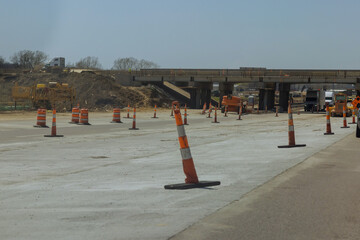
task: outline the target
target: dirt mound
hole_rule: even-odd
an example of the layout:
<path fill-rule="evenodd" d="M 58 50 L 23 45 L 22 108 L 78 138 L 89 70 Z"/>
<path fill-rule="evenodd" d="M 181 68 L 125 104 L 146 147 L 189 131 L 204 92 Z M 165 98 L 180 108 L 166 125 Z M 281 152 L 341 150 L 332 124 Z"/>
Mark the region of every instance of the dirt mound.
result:
<path fill-rule="evenodd" d="M 170 105 L 171 101 L 166 95 L 155 87 L 151 86 L 133 87 L 126 87 L 119 84 L 111 76 L 107 76 L 90 73 L 84 72 L 86 73 L 38 73 L 18 74 L 9 78 L 4 78 L 0 79 L 0 82 L 7 83 L 6 85 L 8 89 L 6 90 L 11 96 L 11 88 L 16 83 L 21 86 L 30 86 L 39 83 L 57 82 L 62 83 L 66 83 L 75 88 L 76 94 L 76 103 L 79 103 L 81 107 L 85 107 L 92 110 L 109 110 L 115 107 L 127 107 L 128 104 L 138 107 L 152 107 L 156 104 L 160 107 L 166 107 Z"/>

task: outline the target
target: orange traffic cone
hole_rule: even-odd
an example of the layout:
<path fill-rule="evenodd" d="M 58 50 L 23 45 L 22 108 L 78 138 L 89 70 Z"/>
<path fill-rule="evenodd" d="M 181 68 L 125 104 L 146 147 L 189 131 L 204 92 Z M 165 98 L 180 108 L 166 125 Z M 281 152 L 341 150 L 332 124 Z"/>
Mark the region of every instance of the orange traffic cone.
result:
<path fill-rule="evenodd" d="M 355 116 L 356 116 L 355 112 L 355 108 L 353 108 L 352 113 L 352 122 L 348 124 L 356 124 Z"/>
<path fill-rule="evenodd" d="M 34 127 L 45 128 L 49 128 L 46 124 L 46 109 L 38 109 L 37 112 L 37 121 L 35 126 L 34 124 Z"/>
<path fill-rule="evenodd" d="M 155 103 L 154 112 L 154 116 L 151 118 L 158 118 L 156 114 L 157 112 L 157 107 Z"/>
<path fill-rule="evenodd" d="M 130 105 L 128 103 L 127 112 L 127 117 L 125 118 L 130 118 Z"/>
<path fill-rule="evenodd" d="M 330 117 L 329 105 L 330 104 L 326 103 L 326 133 L 325 131 L 324 135 L 332 135 L 335 133 L 331 132 L 331 128 Z"/>
<path fill-rule="evenodd" d="M 70 122 L 69 123 L 75 124 L 79 123 L 79 118 L 80 120 L 79 115 L 80 109 L 79 107 L 76 107 L 72 108 L 72 118 Z"/>
<path fill-rule="evenodd" d="M 212 107 L 211 103 L 210 103 L 208 111 L 208 114 L 207 118 L 211 118 Z"/>
<path fill-rule="evenodd" d="M 340 128 L 349 128 L 351 127 L 347 126 L 346 111 L 346 104 L 345 106 L 346 102 L 343 107 L 343 127 Z"/>
<path fill-rule="evenodd" d="M 113 111 L 113 121 L 112 119 L 111 123 L 122 123 L 120 113 L 120 108 L 114 108 Z"/>
<path fill-rule="evenodd" d="M 228 105 L 225 106 L 224 117 L 229 117 L 227 116 L 228 110 Z"/>
<path fill-rule="evenodd" d="M 219 123 L 217 120 L 217 108 L 215 105 L 214 117 L 214 121 L 211 123 Z"/>
<path fill-rule="evenodd" d="M 188 125 L 187 120 L 187 107 L 185 103 L 184 116 L 184 125 Z"/>
<path fill-rule="evenodd" d="M 286 145 L 278 146 L 278 148 L 285 148 L 300 147 L 304 147 L 307 145 L 305 144 L 295 144 L 295 133 L 294 128 L 292 112 L 291 107 L 290 101 L 288 104 L 288 118 L 289 116 L 288 122 L 288 126 L 289 128 L 288 133 L 289 141 L 289 145 Z"/>
<path fill-rule="evenodd" d="M 129 130 L 138 130 L 140 129 L 136 128 L 136 107 L 134 107 L 133 118 L 132 128 L 129 128 Z"/>
<path fill-rule="evenodd" d="M 204 115 L 206 112 L 206 103 L 204 103 L 202 113 L 200 113 Z"/>
<path fill-rule="evenodd" d="M 51 135 L 44 135 L 44 137 L 62 137 L 65 135 L 57 135 L 56 132 L 56 111 L 57 110 L 53 109 L 53 117 L 52 122 Z"/>
<path fill-rule="evenodd" d="M 242 106 L 243 108 L 242 104 L 240 104 L 240 108 L 238 116 L 238 119 L 236 120 L 243 120 L 241 119 L 242 113 Z"/>
<path fill-rule="evenodd" d="M 186 176 L 185 183 L 177 184 L 165 185 L 164 188 L 167 189 L 181 189 L 200 188 L 212 186 L 220 185 L 220 181 L 199 181 L 198 178 L 193 160 L 184 127 L 181 116 L 180 109 L 176 108 L 174 111 L 175 113 L 175 117 L 177 128 L 180 147 L 181 157 L 182 155 L 183 170 Z"/>

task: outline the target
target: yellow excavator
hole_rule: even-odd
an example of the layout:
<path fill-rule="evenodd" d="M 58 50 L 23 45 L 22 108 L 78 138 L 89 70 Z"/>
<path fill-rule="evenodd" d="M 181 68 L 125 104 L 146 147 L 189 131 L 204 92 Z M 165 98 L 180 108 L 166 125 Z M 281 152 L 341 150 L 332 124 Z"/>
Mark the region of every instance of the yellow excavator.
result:
<path fill-rule="evenodd" d="M 15 107 L 17 102 L 23 100 L 30 100 L 35 108 L 42 108 L 51 109 L 55 104 L 64 103 L 70 103 L 71 109 L 74 104 L 76 95 L 74 87 L 71 87 L 66 83 L 49 82 L 48 84 L 36 84 L 32 86 L 27 87 L 23 86 L 20 86 L 16 83 L 12 90 L 12 97 L 15 102 Z"/>

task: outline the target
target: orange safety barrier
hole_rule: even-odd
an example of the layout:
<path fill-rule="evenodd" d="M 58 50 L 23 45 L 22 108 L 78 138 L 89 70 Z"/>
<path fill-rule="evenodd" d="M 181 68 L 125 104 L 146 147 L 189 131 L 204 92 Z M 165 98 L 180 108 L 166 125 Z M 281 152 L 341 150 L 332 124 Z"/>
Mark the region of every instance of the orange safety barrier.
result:
<path fill-rule="evenodd" d="M 288 106 L 288 127 L 289 127 L 288 131 L 289 145 L 286 145 L 278 146 L 278 148 L 285 148 L 300 147 L 304 147 L 307 145 L 305 144 L 295 144 L 295 133 L 294 129 L 293 118 L 291 106 L 291 104 L 289 101 Z"/>
<path fill-rule="evenodd" d="M 114 108 L 113 111 L 113 121 L 112 119 L 111 123 L 122 123 L 121 119 L 120 108 Z"/>
<path fill-rule="evenodd" d="M 130 105 L 128 103 L 127 112 L 127 117 L 125 118 L 130 118 Z"/>
<path fill-rule="evenodd" d="M 74 107 L 73 109 L 72 107 L 72 118 L 70 122 L 68 123 L 79 123 L 79 118 L 80 120 L 79 116 L 80 110 L 78 107 Z"/>
<path fill-rule="evenodd" d="M 56 130 L 57 132 L 56 127 L 56 111 L 57 110 L 53 109 L 53 117 L 52 122 L 51 135 L 44 135 L 44 137 L 63 137 L 63 135 L 57 135 Z"/>
<path fill-rule="evenodd" d="M 200 113 L 204 115 L 206 112 L 206 103 L 204 103 L 202 113 Z"/>
<path fill-rule="evenodd" d="M 346 111 L 346 104 L 344 104 L 343 107 L 343 126 L 340 128 L 349 128 L 351 127 L 347 126 Z"/>
<path fill-rule="evenodd" d="M 138 130 L 140 129 L 136 128 L 136 107 L 134 107 L 133 118 L 132 128 L 129 128 L 129 130 Z"/>
<path fill-rule="evenodd" d="M 48 126 L 46 124 L 46 109 L 38 109 L 37 112 L 37 120 L 36 125 L 33 126 L 35 127 L 44 128 L 48 128 Z"/>
<path fill-rule="evenodd" d="M 198 178 L 193 160 L 184 127 L 179 107 L 174 110 L 178 134 L 178 138 L 180 146 L 180 150 L 182 158 L 183 168 L 186 177 L 185 179 L 185 183 L 177 184 L 165 185 L 164 188 L 167 189 L 181 189 L 198 188 L 211 186 L 220 185 L 220 181 L 199 181 Z"/>
<path fill-rule="evenodd" d="M 188 125 L 187 120 L 187 106 L 185 103 L 184 114 L 184 125 Z"/>
<path fill-rule="evenodd" d="M 326 103 L 326 133 L 325 131 L 324 135 L 332 135 L 334 134 L 331 130 L 330 116 L 329 103 Z"/>
<path fill-rule="evenodd" d="M 158 118 L 156 114 L 157 112 L 157 107 L 155 103 L 154 112 L 154 116 L 151 118 Z"/>
<path fill-rule="evenodd" d="M 215 106 L 214 115 L 214 121 L 211 123 L 219 123 L 217 120 L 217 106 Z"/>
<path fill-rule="evenodd" d="M 88 120 L 88 109 L 81 109 L 80 112 L 80 120 L 78 124 L 83 125 L 91 125 Z"/>
<path fill-rule="evenodd" d="M 355 108 L 353 108 L 352 111 L 352 122 L 348 124 L 356 124 L 355 116 L 356 118 Z"/>
<path fill-rule="evenodd" d="M 240 104 L 239 114 L 238 115 L 238 119 L 236 120 L 243 120 L 241 119 L 242 113 L 243 109 L 242 111 L 243 106 L 244 105 Z"/>

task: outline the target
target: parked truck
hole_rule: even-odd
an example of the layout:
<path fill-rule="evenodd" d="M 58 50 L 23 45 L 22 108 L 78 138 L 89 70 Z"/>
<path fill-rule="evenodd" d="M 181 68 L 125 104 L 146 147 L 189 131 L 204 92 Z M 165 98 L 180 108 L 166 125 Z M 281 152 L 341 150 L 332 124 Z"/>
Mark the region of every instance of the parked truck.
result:
<path fill-rule="evenodd" d="M 327 104 L 328 103 L 330 107 L 334 106 L 334 92 L 332 91 L 326 91 L 325 94 L 325 104 Z"/>
<path fill-rule="evenodd" d="M 325 107 L 325 94 L 324 90 L 308 90 L 306 94 L 305 104 L 304 107 L 304 111 L 324 111 Z"/>
<path fill-rule="evenodd" d="M 348 107 L 347 102 L 347 95 L 344 93 L 337 93 L 335 94 L 334 95 L 334 106 L 329 108 L 332 117 L 339 116 L 343 116 L 343 108 L 345 104 L 346 112 L 346 116 L 349 117 L 352 115 L 352 107 Z"/>

